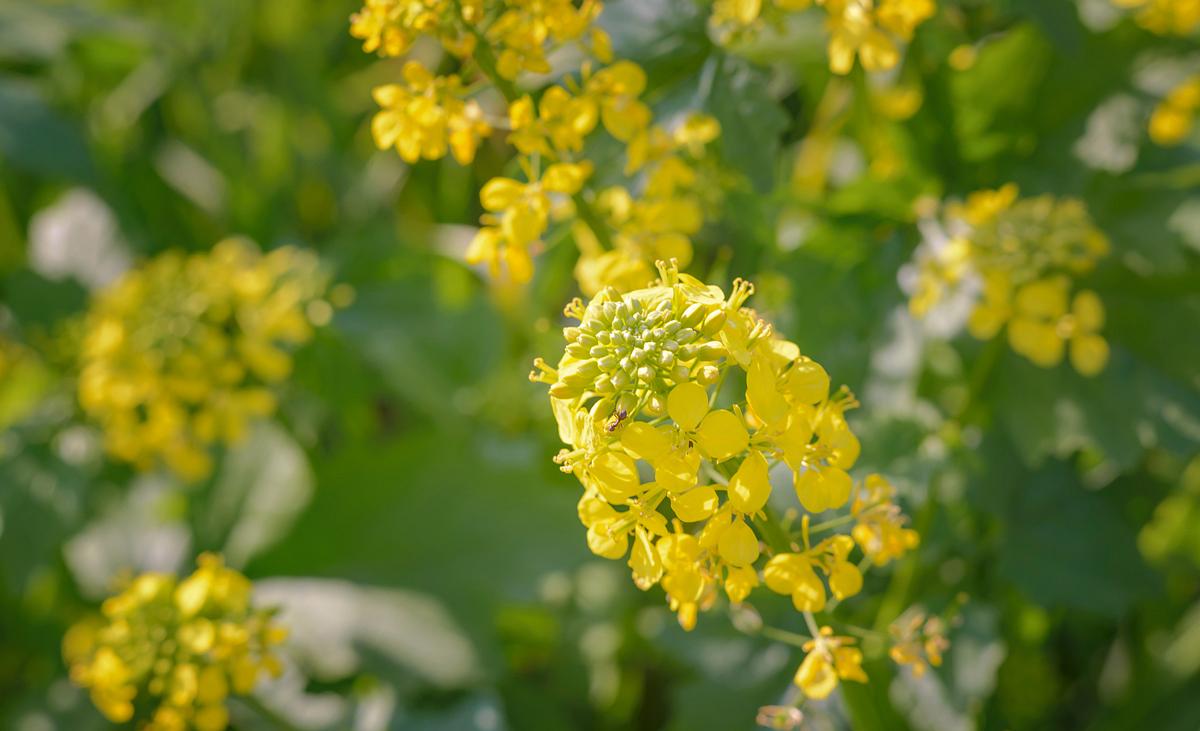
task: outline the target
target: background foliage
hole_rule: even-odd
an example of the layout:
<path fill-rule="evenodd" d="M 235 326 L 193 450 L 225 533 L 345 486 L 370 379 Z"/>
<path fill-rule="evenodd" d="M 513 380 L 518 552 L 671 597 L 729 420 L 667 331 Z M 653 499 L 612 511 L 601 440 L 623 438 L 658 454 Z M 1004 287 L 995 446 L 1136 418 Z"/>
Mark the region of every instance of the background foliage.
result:
<path fill-rule="evenodd" d="M 198 550 L 219 549 L 256 581 L 262 596 L 293 608 L 293 670 L 263 695 L 298 727 L 376 729 L 749 729 L 757 708 L 783 695 L 799 655 L 709 615 L 685 636 L 655 596 L 631 587 L 623 565 L 590 556 L 575 516 L 576 485 L 549 461 L 558 444 L 542 391 L 524 378 L 533 355 L 554 353 L 561 304 L 574 294 L 572 245 L 551 246 L 526 290 L 495 289 L 460 261 L 479 211 L 478 184 L 501 171 L 508 155 L 498 139 L 485 145 L 471 168 L 447 160 L 408 166 L 370 142 L 371 87 L 397 75 L 399 62 L 365 56 L 345 30 L 353 2 L 221 1 L 0 3 L 0 535 L 0 726 L 24 730 L 104 728 L 104 721 L 65 679 L 58 648 L 64 628 L 100 598 L 120 568 L 185 568 Z M 777 33 L 722 49 L 708 38 L 705 7 L 685 2 L 613 0 L 601 16 L 619 55 L 645 65 L 656 112 L 698 107 L 718 118 L 726 200 L 697 240 L 695 271 L 719 283 L 743 275 L 759 283 L 757 306 L 866 404 L 851 417 L 864 445 L 861 472 L 880 471 L 896 481 L 924 543 L 855 610 L 862 625 L 882 627 L 913 602 L 938 610 L 967 595 L 946 666 L 922 679 L 870 662 L 872 680 L 809 712 L 814 727 L 870 729 L 1196 729 L 1200 716 L 1200 145 L 1158 148 L 1145 137 L 1145 119 L 1181 72 L 1200 64 L 1195 39 L 1164 39 L 1141 30 L 1103 0 L 947 0 L 917 34 L 893 83 L 920 95 L 920 108 L 906 118 L 878 114 L 882 97 L 862 72 L 831 80 L 817 23 L 801 16 Z M 213 479 L 193 488 L 106 461 L 74 401 L 70 344 L 90 291 L 132 262 L 168 249 L 203 250 L 232 232 L 272 247 L 292 242 L 314 248 L 358 298 L 300 352 L 277 419 L 222 456 Z M 1115 250 L 1087 282 L 1106 300 L 1112 361 L 1098 378 L 1035 367 L 1003 347 L 945 335 L 909 318 L 896 273 L 919 241 L 912 207 L 918 196 L 952 197 L 1014 181 L 1026 192 L 1080 197 Z M 804 152 L 826 99 L 840 105 L 828 164 L 813 168 Z M 758 609 L 781 626 L 800 618 L 768 601 Z M 260 717 L 235 707 L 235 727 L 260 728 Z M 946 60 L 965 43 L 975 57 Z"/>

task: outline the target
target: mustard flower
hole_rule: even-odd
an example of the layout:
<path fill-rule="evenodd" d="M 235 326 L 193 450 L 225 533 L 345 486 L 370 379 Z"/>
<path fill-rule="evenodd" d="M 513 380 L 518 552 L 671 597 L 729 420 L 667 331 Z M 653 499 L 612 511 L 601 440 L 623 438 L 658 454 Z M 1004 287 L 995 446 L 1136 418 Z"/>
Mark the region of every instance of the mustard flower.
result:
<path fill-rule="evenodd" d="M 909 308 L 919 318 L 956 292 L 967 292 L 974 298 L 966 329 L 978 339 L 991 339 L 1006 329 L 1012 349 L 1041 367 L 1052 367 L 1061 362 L 1069 344 L 1070 361 L 1079 373 L 1091 377 L 1105 368 L 1110 349 L 1100 333 L 1105 316 L 1102 302 L 1096 293 L 1083 289 L 1070 298 L 1072 279 L 1091 270 L 1109 252 L 1109 244 L 1079 201 L 1042 196 L 1020 199 L 1015 185 L 1008 184 L 996 190 L 973 193 L 964 202 L 945 205 L 945 221 L 927 220 L 922 224 L 927 238 L 920 248 L 911 274 Z"/>
<path fill-rule="evenodd" d="M 135 577 L 123 591 L 103 602 L 100 617 L 83 620 L 69 628 L 62 645 L 72 681 L 89 690 L 94 704 L 110 722 L 125 723 L 142 714 L 140 727 L 149 731 L 224 731 L 230 718 L 224 702 L 230 694 L 249 695 L 264 674 L 279 675 L 282 666 L 272 650 L 286 639 L 286 631 L 272 621 L 272 612 L 253 608 L 250 602 L 251 583 L 241 574 L 224 566 L 220 556 L 201 554 L 196 571 L 181 582 L 168 574 L 148 573 Z"/>
<path fill-rule="evenodd" d="M 1200 75 L 1191 77 L 1173 88 L 1163 101 L 1155 108 L 1150 118 L 1148 131 L 1151 138 L 1155 143 L 1165 146 L 1177 145 L 1185 140 L 1193 128 L 1197 114 L 1200 109 Z"/>
<path fill-rule="evenodd" d="M 78 389 L 79 401 L 85 413 L 102 427 L 108 453 L 145 470 L 162 463 L 185 480 L 203 479 L 211 470 L 210 444 L 239 442 L 251 420 L 272 415 L 277 405 L 273 387 L 288 378 L 292 366 L 291 349 L 310 340 L 314 327 L 330 320 L 333 306 L 324 297 L 327 281 L 315 256 L 288 246 L 263 255 L 245 240 L 227 239 L 204 254 L 165 253 L 125 275 L 95 298 L 85 319 Z M 335 288 L 336 299 L 345 293 Z"/>
<path fill-rule="evenodd" d="M 402 69 L 404 84 L 388 84 L 374 88 L 373 96 L 382 109 L 373 117 L 371 128 L 376 145 L 382 150 L 394 147 L 406 162 L 413 163 L 422 158 L 432 160 L 441 159 L 449 150 L 460 164 L 468 164 L 473 160 L 480 141 L 491 134 L 491 128 L 477 102 L 462 100 L 463 90 L 458 76 L 436 76 L 417 61 L 408 61 Z"/>
<path fill-rule="evenodd" d="M 831 394 L 827 373 L 744 304 L 754 288 L 739 279 L 730 294 L 679 272 L 676 264 L 659 262 L 659 282 L 624 294 L 605 288 L 586 305 L 576 299 L 565 311 L 580 323 L 564 330 L 566 346 L 556 367 L 539 360 L 531 378 L 548 384 L 551 404 L 565 448 L 555 461 L 577 477 L 585 490 L 578 506 L 591 551 L 610 559 L 628 558 L 634 583 L 644 590 L 660 584 L 682 627 L 692 629 L 700 612 L 715 604 L 721 589 L 732 603 L 744 602 L 762 582 L 774 591 L 790 595 L 799 611 L 821 611 L 829 594 L 844 600 L 862 591 L 862 574 L 852 556 L 857 542 L 847 534 L 834 535 L 810 546 L 807 516 L 804 522 L 804 550 L 765 558 L 759 532 L 772 491 L 771 470 L 777 466 L 791 472 L 798 503 L 811 514 L 841 508 L 851 498 L 852 482 L 847 472 L 861 449 L 843 414 L 856 403 L 845 389 Z"/>

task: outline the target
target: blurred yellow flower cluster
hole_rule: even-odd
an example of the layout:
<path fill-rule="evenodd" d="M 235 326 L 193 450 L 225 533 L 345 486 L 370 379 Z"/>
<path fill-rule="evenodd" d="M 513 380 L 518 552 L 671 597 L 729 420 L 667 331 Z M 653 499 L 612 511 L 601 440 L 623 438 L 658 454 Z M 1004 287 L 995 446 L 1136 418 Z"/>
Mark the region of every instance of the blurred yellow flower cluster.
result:
<path fill-rule="evenodd" d="M 1112 0 L 1113 4 L 1119 7 L 1134 10 L 1134 20 L 1138 25 L 1155 34 L 1187 36 L 1200 24 L 1200 0 Z"/>
<path fill-rule="evenodd" d="M 381 149 L 396 148 L 406 161 L 441 158 L 449 152 L 463 165 L 471 162 L 480 143 L 496 129 L 508 130 L 506 141 L 516 149 L 521 178 L 495 177 L 481 191 L 482 225 L 465 253 L 469 263 L 486 265 L 493 278 L 524 284 L 533 276 L 533 261 L 552 220 L 567 226 L 581 251 L 577 277 L 589 297 L 608 285 L 627 290 L 645 286 L 654 278 L 652 262 L 663 257 L 691 260 L 691 238 L 704 222 L 694 165 L 721 131 L 714 118 L 693 114 L 670 129 L 657 125 L 641 97 L 646 88 L 646 73 L 632 61 L 613 61 L 608 35 L 594 23 L 604 7 L 600 2 L 490 0 L 473 2 L 371 0 L 351 20 L 351 34 L 364 39 L 364 49 L 390 56 L 404 54 L 420 34 L 436 37 L 461 63 L 460 74 L 437 76 L 414 60 L 404 65 L 403 83 L 381 86 L 373 93 L 381 108 L 372 122 L 373 137 Z M 632 181 L 596 192 L 586 188 L 595 168 L 585 154 L 585 141 L 600 128 L 627 148 L 625 174 Z M 512 82 L 523 73 L 549 74 L 548 53 L 567 44 L 578 44 L 588 56 L 575 75 L 568 74 L 536 96 L 519 91 Z M 489 117 L 471 95 L 492 87 L 505 95 L 507 115 Z M 465 73 L 483 83 L 462 84 Z"/>
<path fill-rule="evenodd" d="M 250 607 L 251 582 L 238 572 L 224 566 L 220 557 L 210 554 L 200 555 L 196 572 L 180 582 L 174 576 L 149 572 L 134 578 L 122 592 L 104 601 L 99 618 L 84 620 L 71 627 L 64 638 L 63 651 L 73 682 L 89 690 L 96 707 L 113 723 L 125 723 L 144 713 L 142 731 L 223 731 L 230 720 L 225 701 L 230 694 L 249 695 L 263 672 L 278 676 L 282 666 L 270 650 L 285 640 L 286 631 L 271 621 L 271 612 Z"/>
<path fill-rule="evenodd" d="M 314 326 L 328 323 L 334 308 L 323 296 L 328 282 L 315 255 L 288 246 L 263 254 L 245 240 L 229 239 L 219 243 L 209 252 L 196 254 L 166 253 L 129 272 L 95 298 L 86 317 L 77 395 L 84 411 L 103 428 L 107 450 L 114 456 L 146 470 L 161 462 L 185 480 L 199 480 L 211 472 L 210 444 L 237 442 L 245 433 L 249 420 L 272 415 L 277 404 L 271 387 L 289 377 L 293 363 L 289 348 L 310 340 Z M 334 300 L 348 295 L 335 287 Z"/>
<path fill-rule="evenodd" d="M 942 664 L 944 651 L 949 648 L 949 641 L 946 637 L 947 622 L 939 616 L 930 616 L 918 608 L 912 608 L 889 626 L 892 643 L 888 654 L 897 664 L 910 666 L 914 675 L 920 677 L 927 671 L 929 666 L 938 667 Z"/>
<path fill-rule="evenodd" d="M 1152 113 L 1148 129 L 1151 139 L 1157 144 L 1167 146 L 1176 145 L 1184 141 L 1194 126 L 1197 114 L 1200 110 L 1200 74 L 1185 80 L 1170 91 Z"/>
<path fill-rule="evenodd" d="M 719 39 L 725 41 L 737 35 L 752 32 L 769 20 L 777 22 L 787 13 L 805 10 L 814 5 L 825 11 L 830 71 L 837 74 L 848 74 L 853 67 L 856 57 L 866 71 L 881 71 L 894 68 L 900 60 L 900 47 L 911 40 L 916 27 L 933 16 L 937 10 L 934 0 L 715 0 L 710 20 Z"/>
<path fill-rule="evenodd" d="M 868 488 L 855 501 L 855 514 L 810 526 L 809 516 L 846 507 L 855 491 L 848 470 L 858 458 L 860 446 L 843 413 L 857 404 L 845 388 L 831 395 L 828 374 L 793 343 L 776 337 L 772 326 L 744 305 L 754 287 L 738 279 L 730 295 L 679 272 L 676 265 L 662 263 L 656 285 L 624 294 L 605 288 L 586 305 L 575 299 L 565 312 L 580 323 L 565 329 L 566 350 L 555 368 L 539 359 L 530 379 L 547 383 L 561 439 L 569 445 L 555 460 L 585 487 L 578 509 L 591 551 L 609 559 L 627 558 L 635 584 L 645 590 L 659 583 L 682 627 L 691 630 L 699 612 L 714 605 L 722 588 L 730 602 L 742 603 L 759 584 L 791 597 L 797 609 L 808 614 L 826 609 L 827 593 L 839 600 L 860 593 L 864 577 L 851 555 L 857 547 L 879 565 L 917 544 L 913 532 L 896 541 L 891 533 L 908 530 L 881 477 L 868 477 Z M 774 469 L 787 474 L 805 515 L 799 532 L 778 523 L 768 510 Z M 835 534 L 813 544 L 809 535 L 852 522 L 865 527 L 855 535 Z M 824 677 L 812 660 L 806 672 Z M 764 548 L 768 526 L 775 526 L 774 536 Z M 821 639 L 822 653 L 835 640 Z"/>
<path fill-rule="evenodd" d="M 1047 195 L 1018 200 L 1018 187 L 1010 183 L 997 190 L 974 192 L 965 202 L 946 205 L 943 225 L 926 221 L 927 241 L 918 249 L 916 273 L 908 306 L 919 318 L 952 293 L 964 288 L 975 294 L 967 328 L 973 336 L 988 341 L 1005 328 L 1012 349 L 1041 367 L 1055 367 L 1067 353 L 1076 371 L 1089 377 L 1103 371 L 1109 356 L 1108 344 L 1100 334 L 1106 313 L 1097 294 L 1087 289 L 1071 294 L 1073 278 L 1089 271 L 1110 251 L 1107 239 L 1094 225 L 1081 201 L 1057 198 Z"/>

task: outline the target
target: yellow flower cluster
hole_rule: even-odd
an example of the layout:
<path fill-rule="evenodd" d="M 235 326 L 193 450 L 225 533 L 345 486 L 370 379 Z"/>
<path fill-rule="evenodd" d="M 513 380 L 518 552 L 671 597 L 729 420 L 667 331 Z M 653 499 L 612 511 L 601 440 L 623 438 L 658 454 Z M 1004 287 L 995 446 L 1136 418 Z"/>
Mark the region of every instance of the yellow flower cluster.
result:
<path fill-rule="evenodd" d="M 288 246 L 263 255 L 245 240 L 228 239 L 203 254 L 165 253 L 127 274 L 95 298 L 85 322 L 78 393 L 83 410 L 104 429 L 106 449 L 117 458 L 145 470 L 160 462 L 186 480 L 201 479 L 211 471 L 210 444 L 238 442 L 251 419 L 269 416 L 276 410 L 276 399 L 271 387 L 287 378 L 293 366 L 289 348 L 311 339 L 313 326 L 329 322 L 333 306 L 321 298 L 327 285 L 315 256 Z M 335 287 L 335 299 L 347 295 Z"/>
<path fill-rule="evenodd" d="M 949 641 L 946 637 L 947 626 L 945 620 L 937 616 L 927 616 L 925 612 L 914 607 L 903 615 L 888 628 L 893 642 L 888 654 L 897 664 L 911 666 L 914 676 L 921 677 L 927 671 L 929 666 L 938 667 L 942 664 L 944 652 L 949 648 Z"/>
<path fill-rule="evenodd" d="M 776 337 L 770 324 L 744 305 L 754 288 L 738 279 L 730 295 L 681 273 L 674 264 L 660 263 L 660 280 L 653 286 L 624 294 L 605 288 L 586 307 L 577 299 L 565 311 L 580 324 L 565 329 L 566 349 L 556 368 L 538 360 L 530 379 L 547 383 L 561 439 L 570 446 L 555 459 L 585 487 L 578 509 L 591 551 L 606 558 L 627 558 L 635 584 L 644 590 L 660 583 L 683 628 L 692 629 L 698 612 L 713 605 L 721 588 L 733 603 L 742 603 L 759 584 L 790 597 L 798 610 L 808 613 L 824 610 L 828 594 L 839 600 L 858 594 L 864 580 L 858 565 L 849 558 L 855 547 L 882 564 L 916 542 L 914 533 L 895 541 L 894 532 L 906 530 L 881 477 L 873 477 L 855 503 L 857 514 L 810 527 L 807 513 L 798 536 L 768 513 L 772 468 L 788 474 L 801 507 L 813 515 L 847 506 L 855 489 L 848 471 L 861 449 L 843 414 L 857 403 L 845 388 L 831 395 L 828 374 L 793 343 Z M 808 536 L 849 522 L 863 526 L 856 536 L 836 534 L 814 544 Z M 764 550 L 765 527 L 775 525 L 777 539 Z M 818 675 L 814 659 L 806 672 Z M 822 652 L 835 641 L 821 640 Z"/>
<path fill-rule="evenodd" d="M 532 278 L 533 260 L 552 221 L 567 223 L 582 254 L 576 274 L 589 297 L 607 285 L 627 290 L 647 285 L 653 277 L 652 262 L 665 256 L 687 261 L 692 255 L 691 239 L 703 223 L 694 164 L 704 153 L 704 146 L 720 134 L 715 119 L 695 114 L 671 130 L 655 125 L 651 111 L 640 98 L 646 89 L 646 74 L 634 62 L 612 61 L 609 37 L 594 24 L 604 5 L 592 0 L 577 5 L 569 0 L 478 0 L 474 2 L 371 0 L 351 20 L 351 33 L 364 40 L 364 49 L 391 56 L 405 53 L 419 35 L 435 36 L 449 52 L 462 59 L 462 67 L 507 97 L 507 119 L 489 119 L 458 75 L 437 76 L 414 60 L 403 67 L 403 83 L 381 86 L 373 93 L 381 108 L 372 122 L 373 137 L 381 149 L 395 148 L 406 161 L 442 158 L 449 150 L 462 165 L 471 162 L 481 141 L 497 129 L 508 129 L 507 142 L 516 149 L 522 178 L 499 177 L 488 182 L 481 191 L 482 225 L 465 254 L 469 263 L 486 265 L 494 278 L 522 283 Z M 637 176 L 637 194 L 628 186 L 614 186 L 597 193 L 584 189 L 594 170 L 583 151 L 587 138 L 601 128 L 627 148 L 626 176 Z M 591 59 L 582 64 L 577 77 L 569 75 L 535 96 L 519 92 L 511 82 L 524 72 L 550 73 L 547 53 L 568 43 L 578 44 L 604 67 L 593 71 Z"/>
<path fill-rule="evenodd" d="M 967 325 L 972 336 L 985 340 L 995 337 L 1005 326 L 1012 349 L 1041 367 L 1055 367 L 1067 352 L 1074 369 L 1087 377 L 1099 373 L 1107 363 L 1110 349 L 1100 333 L 1104 320 L 1104 307 L 1098 296 L 1088 289 L 1071 294 L 1073 277 L 1088 272 L 1110 250 L 1106 237 L 1094 226 L 1081 201 L 1042 196 L 1019 200 L 1017 187 L 1011 183 L 997 190 L 973 193 L 964 204 L 947 205 L 945 225 L 918 250 L 916 279 L 908 306 L 920 318 L 950 293 L 964 287 L 977 294 Z M 926 230 L 940 229 L 930 220 Z"/>
<path fill-rule="evenodd" d="M 230 720 L 225 701 L 230 694 L 250 694 L 263 672 L 278 676 L 282 666 L 270 650 L 284 641 L 287 632 L 271 622 L 271 613 L 250 607 L 251 583 L 243 575 L 224 566 L 220 557 L 206 553 L 199 557 L 197 570 L 181 582 L 167 574 L 149 573 L 138 576 L 122 592 L 104 601 L 99 618 L 75 624 L 64 637 L 63 650 L 72 681 L 89 690 L 96 707 L 113 723 L 125 723 L 144 712 L 143 731 L 223 731 Z"/>
<path fill-rule="evenodd" d="M 1155 34 L 1185 36 L 1190 34 L 1200 23 L 1200 0 L 1112 0 L 1113 4 L 1119 7 L 1134 10 L 1134 20 L 1138 25 Z"/>
<path fill-rule="evenodd" d="M 715 0 L 711 20 L 719 39 L 726 40 L 736 35 L 757 29 L 766 20 L 778 20 L 783 14 L 804 10 L 815 4 L 826 13 L 826 27 L 829 35 L 828 52 L 830 70 L 837 74 L 848 74 L 853 67 L 856 57 L 866 71 L 880 71 L 894 68 L 900 60 L 900 45 L 910 42 L 916 28 L 936 13 L 935 0 Z"/>
<path fill-rule="evenodd" d="M 1179 144 L 1185 140 L 1194 126 L 1197 114 L 1200 110 L 1200 74 L 1187 79 L 1171 90 L 1166 97 L 1155 109 L 1150 119 L 1148 129 L 1151 139 L 1157 144 L 1167 146 Z"/>

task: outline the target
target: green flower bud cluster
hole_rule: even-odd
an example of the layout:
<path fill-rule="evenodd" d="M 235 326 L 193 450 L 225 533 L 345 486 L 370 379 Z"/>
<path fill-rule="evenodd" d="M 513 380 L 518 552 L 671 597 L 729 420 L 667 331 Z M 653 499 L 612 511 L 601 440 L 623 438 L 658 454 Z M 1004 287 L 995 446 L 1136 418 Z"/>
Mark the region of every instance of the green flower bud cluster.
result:
<path fill-rule="evenodd" d="M 581 316 L 579 326 L 564 328 L 567 358 L 549 392 L 556 398 L 573 398 L 588 391 L 602 395 L 629 396 L 616 399 L 633 407 L 667 393 L 673 385 L 690 381 L 697 377 L 715 375 L 715 369 L 705 369 L 704 365 L 725 356 L 726 348 L 714 338 L 726 321 L 726 311 L 721 305 L 699 302 L 688 303 L 669 297 L 650 303 L 643 299 L 623 299 L 615 290 L 602 292 Z"/>

